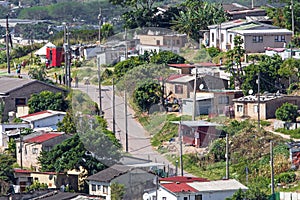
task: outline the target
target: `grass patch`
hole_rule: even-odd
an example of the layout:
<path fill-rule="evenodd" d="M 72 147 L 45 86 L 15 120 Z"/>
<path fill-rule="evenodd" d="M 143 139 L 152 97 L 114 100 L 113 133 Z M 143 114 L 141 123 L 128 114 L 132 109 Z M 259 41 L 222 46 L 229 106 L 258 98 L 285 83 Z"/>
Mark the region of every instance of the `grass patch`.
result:
<path fill-rule="evenodd" d="M 289 135 L 293 138 L 299 139 L 300 137 L 300 129 L 288 130 L 284 128 L 278 128 L 280 129 L 276 129 L 275 131 L 281 133 L 288 135 Z"/>

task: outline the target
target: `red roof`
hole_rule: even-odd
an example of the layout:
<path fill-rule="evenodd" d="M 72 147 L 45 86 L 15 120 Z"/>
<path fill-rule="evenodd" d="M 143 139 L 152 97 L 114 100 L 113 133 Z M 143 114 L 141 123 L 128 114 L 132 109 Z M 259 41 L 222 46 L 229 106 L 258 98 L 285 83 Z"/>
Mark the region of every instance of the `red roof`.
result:
<path fill-rule="evenodd" d="M 25 140 L 25 142 L 32 143 L 42 143 L 46 141 L 59 136 L 63 134 L 53 133 L 47 133 L 42 135 L 41 135 Z"/>
<path fill-rule="evenodd" d="M 22 118 L 27 118 L 28 117 L 40 115 L 40 114 L 51 113 L 50 111 L 46 110 L 44 111 L 42 111 L 30 114 L 23 116 L 19 117 Z"/>
<path fill-rule="evenodd" d="M 17 173 L 31 173 L 31 171 L 30 170 L 20 169 L 16 169 L 18 168 L 14 169 L 14 172 Z"/>
<path fill-rule="evenodd" d="M 172 67 L 183 68 L 192 68 L 196 67 L 192 64 L 167 64 Z"/>
<path fill-rule="evenodd" d="M 185 192 L 197 192 L 199 191 L 194 188 L 190 186 L 186 183 L 169 183 L 167 184 L 162 184 L 161 186 L 174 193 Z"/>
<path fill-rule="evenodd" d="M 217 64 L 209 62 L 203 62 L 201 63 L 195 63 L 195 66 L 205 67 L 209 67 L 222 66 L 219 64 Z"/>
<path fill-rule="evenodd" d="M 191 182 L 209 182 L 209 180 L 204 178 L 193 177 L 179 176 L 173 176 L 175 177 L 170 177 L 162 178 L 158 179 L 161 181 L 174 182 L 186 183 Z"/>
<path fill-rule="evenodd" d="M 167 79 L 167 81 L 169 81 L 182 77 L 187 75 L 185 74 L 172 74 L 174 75 L 170 75 Z"/>

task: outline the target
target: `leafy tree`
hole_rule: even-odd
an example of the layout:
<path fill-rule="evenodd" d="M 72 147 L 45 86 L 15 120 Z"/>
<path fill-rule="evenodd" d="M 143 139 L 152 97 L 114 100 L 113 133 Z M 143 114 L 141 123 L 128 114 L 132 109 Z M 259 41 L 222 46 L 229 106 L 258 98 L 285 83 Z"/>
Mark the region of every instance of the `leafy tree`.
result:
<path fill-rule="evenodd" d="M 6 181 L 8 182 L 12 181 L 14 176 L 13 175 L 13 169 L 12 165 L 15 163 L 15 159 L 11 156 L 4 153 L 0 153 L 0 180 Z"/>
<path fill-rule="evenodd" d="M 65 99 L 62 93 L 58 92 L 59 93 L 54 93 L 50 91 L 42 91 L 41 93 L 37 94 L 33 94 L 28 101 L 29 111 L 29 113 L 33 113 L 46 110 L 50 110 L 65 111 L 68 109 L 68 101 L 66 100 Z"/>
<path fill-rule="evenodd" d="M 102 25 L 101 28 L 101 38 L 106 39 L 113 35 L 114 35 L 113 25 L 108 23 L 106 23 Z"/>
<path fill-rule="evenodd" d="M 224 162 L 225 158 L 225 151 L 226 143 L 224 139 L 220 138 L 220 139 L 215 140 L 210 147 L 209 153 L 212 155 L 213 155 L 215 162 L 218 162 L 223 160 Z"/>
<path fill-rule="evenodd" d="M 46 82 L 48 81 L 47 77 L 46 66 L 37 66 L 39 67 L 34 67 L 30 68 L 28 74 L 31 79 L 35 79 L 41 81 Z"/>
<path fill-rule="evenodd" d="M 241 189 L 240 189 L 236 191 L 231 198 L 226 198 L 226 200 L 244 200 L 245 198 L 245 192 Z"/>
<path fill-rule="evenodd" d="M 289 58 L 284 61 L 280 67 L 279 71 L 278 69 L 278 74 L 283 77 L 289 79 L 289 86 L 291 83 L 291 78 L 296 75 L 299 80 L 300 76 L 300 60 L 292 58 Z"/>
<path fill-rule="evenodd" d="M 298 117 L 298 111 L 297 113 L 298 107 L 299 106 L 288 103 L 284 103 L 283 105 L 276 110 L 275 114 L 277 119 L 284 121 L 291 122 L 295 122 L 297 117 Z"/>
<path fill-rule="evenodd" d="M 120 78 L 121 77 L 127 72 L 135 67 L 144 63 L 145 62 L 141 61 L 138 57 L 132 57 L 128 59 L 120 62 L 115 65 L 114 68 L 114 72 L 116 76 L 116 77 Z"/>
<path fill-rule="evenodd" d="M 153 82 L 144 82 L 144 83 L 137 87 L 133 94 L 133 100 L 140 109 L 144 111 L 149 111 L 152 105 L 159 103 L 161 94 L 161 88 L 160 84 Z"/>
<path fill-rule="evenodd" d="M 62 122 L 58 122 L 57 127 L 58 125 L 58 131 L 61 131 L 67 133 L 67 134 L 72 133 L 76 133 L 76 125 L 73 119 L 72 113 L 69 111 L 68 111 L 63 119 Z"/>
<path fill-rule="evenodd" d="M 227 18 L 225 13 L 221 4 L 218 4 L 206 2 L 200 0 L 194 1 L 187 0 L 182 4 L 183 10 L 179 12 L 179 14 L 175 16 L 175 19 L 171 23 L 173 24 L 172 29 L 173 29 L 181 33 L 185 33 L 191 38 L 197 42 L 202 35 L 199 30 L 207 30 L 208 25 L 220 23 L 226 21 Z"/>
<path fill-rule="evenodd" d="M 226 71 L 231 73 L 234 82 L 233 84 L 235 88 L 241 88 L 243 72 L 242 64 L 242 60 L 244 56 L 245 52 L 245 49 L 243 49 L 242 45 L 244 42 L 241 36 L 238 36 L 234 37 L 234 47 L 233 49 L 228 51 L 226 54 L 227 61 L 226 62 Z"/>
<path fill-rule="evenodd" d="M 162 51 L 158 53 L 154 52 L 151 52 L 152 55 L 150 57 L 150 62 L 156 64 L 177 64 L 184 63 L 185 61 L 185 59 L 181 56 L 170 51 Z"/>
<path fill-rule="evenodd" d="M 111 191 L 111 199 L 114 200 L 118 200 L 122 199 L 125 193 L 125 186 L 122 184 L 120 184 L 115 182 L 110 185 Z"/>
<path fill-rule="evenodd" d="M 48 151 L 42 151 L 38 159 L 41 165 L 41 170 L 44 171 L 61 172 L 65 172 L 68 170 L 77 169 L 81 166 L 88 171 L 89 174 L 92 174 L 101 170 L 105 168 L 105 166 L 95 158 L 87 153 L 87 151 L 78 134 L 77 134 L 66 140 L 60 144 L 54 147 L 51 151 L 47 152 Z"/>

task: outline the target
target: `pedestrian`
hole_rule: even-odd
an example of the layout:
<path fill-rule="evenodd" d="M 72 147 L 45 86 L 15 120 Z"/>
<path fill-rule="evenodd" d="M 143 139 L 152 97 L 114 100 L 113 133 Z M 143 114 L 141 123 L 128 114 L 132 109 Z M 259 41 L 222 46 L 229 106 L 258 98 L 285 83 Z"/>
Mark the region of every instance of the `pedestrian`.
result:
<path fill-rule="evenodd" d="M 55 84 L 56 82 L 57 84 L 57 73 L 54 73 Z"/>
<path fill-rule="evenodd" d="M 62 77 L 60 73 L 58 77 L 59 81 L 59 84 L 63 83 L 62 82 Z"/>
<path fill-rule="evenodd" d="M 16 72 L 17 72 L 18 78 L 20 78 L 21 70 L 21 66 L 22 65 L 18 64 Z"/>
<path fill-rule="evenodd" d="M 62 79 L 64 86 L 66 82 L 66 77 L 64 73 L 63 77 L 63 81 Z"/>
<path fill-rule="evenodd" d="M 78 88 L 78 77 L 76 76 L 74 77 L 75 81 L 75 88 Z"/>

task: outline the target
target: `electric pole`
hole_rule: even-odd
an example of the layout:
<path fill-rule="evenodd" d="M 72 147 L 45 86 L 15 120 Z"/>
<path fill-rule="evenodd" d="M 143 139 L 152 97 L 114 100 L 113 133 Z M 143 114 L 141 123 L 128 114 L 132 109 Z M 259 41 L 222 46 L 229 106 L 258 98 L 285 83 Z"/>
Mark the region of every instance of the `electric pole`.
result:
<path fill-rule="evenodd" d="M 68 27 L 66 23 L 63 23 L 64 29 L 64 51 L 65 67 L 65 74 L 63 78 L 65 79 L 65 84 L 67 87 L 71 87 L 71 79 L 70 64 L 71 60 L 69 44 L 69 31 Z"/>
<path fill-rule="evenodd" d="M 228 181 L 229 177 L 229 135 L 230 134 L 226 133 L 226 155 L 225 153 L 226 159 L 226 178 Z"/>
<path fill-rule="evenodd" d="M 193 106 L 192 117 L 192 121 L 195 121 L 196 111 L 196 91 L 197 81 L 197 77 L 198 69 L 196 65 L 195 70 L 195 75 L 194 84 L 193 99 Z"/>
<path fill-rule="evenodd" d="M 294 4 L 293 0 L 291 0 L 291 17 L 292 23 L 291 21 L 292 25 L 292 36 L 294 36 L 295 29 L 294 22 Z"/>
<path fill-rule="evenodd" d="M 182 139 L 182 132 L 181 125 L 181 121 L 180 119 L 179 126 L 179 133 L 180 147 L 180 166 L 181 170 L 180 168 L 181 172 L 181 176 L 183 176 L 183 154 Z"/>
<path fill-rule="evenodd" d="M 7 67 L 8 73 L 9 75 L 11 71 L 10 70 L 10 52 L 9 45 L 10 41 L 11 37 L 10 39 L 9 26 L 8 19 L 9 15 L 7 13 L 6 18 L 6 51 L 7 63 Z"/>
<path fill-rule="evenodd" d="M 98 93 L 99 97 L 99 116 L 102 116 L 103 112 L 102 114 L 102 93 L 101 89 L 102 91 L 101 82 L 101 68 L 100 57 L 102 55 L 99 55 L 98 57 L 97 55 L 97 59 L 98 75 L 98 89 L 99 95 Z M 101 32 L 102 20 L 102 16 L 101 7 L 99 10 L 98 21 L 99 19 L 99 36 L 98 34 L 99 40 L 99 46 L 101 49 Z"/>
<path fill-rule="evenodd" d="M 125 111 L 125 138 L 126 148 L 126 152 L 130 152 L 128 150 L 128 127 L 127 112 L 127 93 L 125 88 L 124 93 L 124 99 L 125 109 L 124 107 Z"/>
<path fill-rule="evenodd" d="M 258 82 L 257 80 L 258 88 L 258 95 L 257 93 L 258 103 L 257 110 L 258 114 L 257 117 L 258 117 L 257 121 L 258 119 L 258 132 L 260 132 L 260 72 L 258 72 Z"/>
<path fill-rule="evenodd" d="M 112 101 L 113 105 L 112 109 L 113 113 L 113 128 L 112 126 L 113 130 L 113 133 L 116 134 L 116 129 L 114 128 L 116 128 L 115 124 L 116 126 L 115 117 L 115 87 L 114 78 L 112 78 Z"/>
<path fill-rule="evenodd" d="M 273 143 L 274 142 L 270 141 L 270 159 L 271 175 L 271 190 L 272 198 L 270 199 L 275 200 L 275 195 L 274 180 L 274 165 L 273 150 Z"/>

